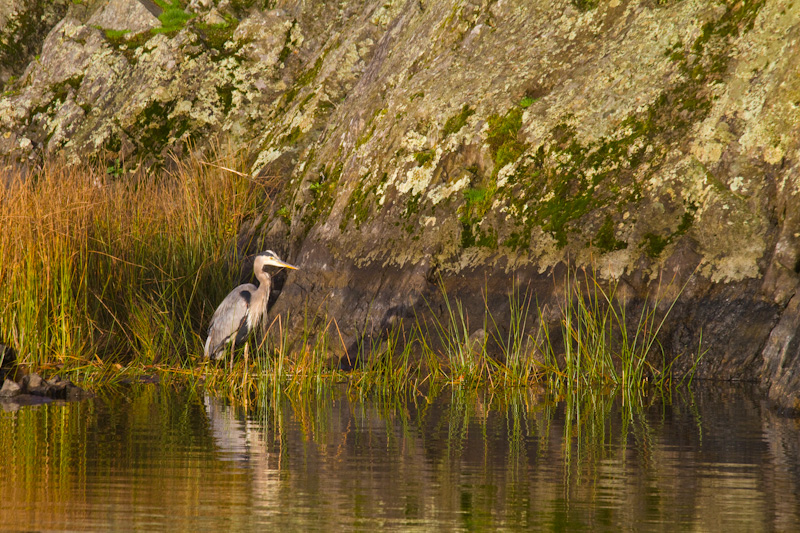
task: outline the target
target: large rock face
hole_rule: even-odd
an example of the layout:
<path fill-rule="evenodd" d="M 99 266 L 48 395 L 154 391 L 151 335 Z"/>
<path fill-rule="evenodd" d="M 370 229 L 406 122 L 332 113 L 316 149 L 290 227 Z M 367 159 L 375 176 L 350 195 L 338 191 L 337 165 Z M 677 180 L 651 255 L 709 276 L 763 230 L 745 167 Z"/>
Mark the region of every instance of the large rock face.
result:
<path fill-rule="evenodd" d="M 161 28 L 141 21 L 122 37 L 118 13 L 141 12 L 134 0 L 114 0 L 80 15 L 72 8 L 47 36 L 40 55 L 0 99 L 0 152 L 20 160 L 58 153 L 72 160 L 95 155 L 161 164 L 165 153 L 225 133 L 250 147 L 254 174 L 283 176 L 287 182 L 281 198 L 255 229 L 264 242 L 303 267 L 284 288 L 275 311 L 307 305 L 336 317 L 347 344 L 435 304 L 438 279 L 476 315 L 487 305 L 498 318 L 507 312 L 506 294 L 514 286 L 530 286 L 542 303 L 556 298 L 567 264 L 594 267 L 602 279 L 619 281 L 618 296 L 634 308 L 659 299 L 665 308 L 685 285 L 663 338 L 673 353 L 695 350 L 701 337 L 707 352 L 698 369 L 704 377 L 761 380 L 780 404 L 800 408 L 800 343 L 794 338 L 799 325 L 800 219 L 798 149 L 800 142 L 800 4 L 763 1 L 637 0 L 529 2 L 520 0 L 459 0 L 316 2 L 194 1 L 187 7 L 195 16 L 181 27 Z"/>

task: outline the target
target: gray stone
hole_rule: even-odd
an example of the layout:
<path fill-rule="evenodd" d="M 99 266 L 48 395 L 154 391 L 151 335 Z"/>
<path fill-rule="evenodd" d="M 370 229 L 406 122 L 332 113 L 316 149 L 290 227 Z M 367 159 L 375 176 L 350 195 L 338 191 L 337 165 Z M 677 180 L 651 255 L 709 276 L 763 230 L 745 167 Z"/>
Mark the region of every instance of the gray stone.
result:
<path fill-rule="evenodd" d="M 49 396 L 50 387 L 37 373 L 32 373 L 23 377 L 22 382 L 22 388 L 24 393 L 36 396 Z"/>
<path fill-rule="evenodd" d="M 132 35 L 161 26 L 161 22 L 148 9 L 144 4 L 137 0 L 107 0 L 104 5 L 93 14 L 87 22 L 87 25 L 92 25 L 111 30 L 129 30 Z"/>
<path fill-rule="evenodd" d="M 0 398 L 9 398 L 17 396 L 22 393 L 22 389 L 19 384 L 10 379 L 5 379 L 2 388 L 0 388 Z"/>
<path fill-rule="evenodd" d="M 31 373 L 24 376 L 22 380 L 22 384 L 23 388 L 26 392 L 32 388 L 37 388 L 43 386 L 45 383 L 41 376 L 36 373 Z"/>

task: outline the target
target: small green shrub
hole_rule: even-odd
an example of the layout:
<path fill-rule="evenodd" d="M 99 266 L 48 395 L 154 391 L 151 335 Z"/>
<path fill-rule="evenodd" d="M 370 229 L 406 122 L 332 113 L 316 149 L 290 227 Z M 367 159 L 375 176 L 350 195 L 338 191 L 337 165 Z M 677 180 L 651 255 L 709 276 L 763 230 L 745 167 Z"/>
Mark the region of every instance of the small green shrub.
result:
<path fill-rule="evenodd" d="M 188 21 L 195 16 L 188 13 L 186 13 L 178 0 L 154 0 L 163 10 L 160 16 L 158 17 L 162 25 L 160 28 L 155 28 L 150 31 L 153 33 L 170 33 L 178 31 L 183 28 Z"/>

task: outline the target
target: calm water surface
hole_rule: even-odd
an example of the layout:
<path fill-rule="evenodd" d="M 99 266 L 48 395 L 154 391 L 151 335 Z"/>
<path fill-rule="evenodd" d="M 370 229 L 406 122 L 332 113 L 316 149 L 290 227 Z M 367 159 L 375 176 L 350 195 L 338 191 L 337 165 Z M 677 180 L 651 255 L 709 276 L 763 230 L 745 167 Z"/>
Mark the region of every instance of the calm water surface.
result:
<path fill-rule="evenodd" d="M 248 530 L 283 527 L 287 530 L 467 530 L 794 531 L 800 530 L 800 422 L 768 411 L 756 392 L 745 387 L 700 385 L 688 392 L 638 408 L 624 407 L 619 399 L 590 395 L 553 401 L 526 392 L 502 398 L 484 393 L 460 393 L 445 389 L 436 394 L 401 401 L 349 398 L 344 390 L 266 401 L 257 409 L 236 408 L 195 391 L 168 386 L 136 385 L 77 403 L 44 405 L 0 412 L 0 530 Z"/>

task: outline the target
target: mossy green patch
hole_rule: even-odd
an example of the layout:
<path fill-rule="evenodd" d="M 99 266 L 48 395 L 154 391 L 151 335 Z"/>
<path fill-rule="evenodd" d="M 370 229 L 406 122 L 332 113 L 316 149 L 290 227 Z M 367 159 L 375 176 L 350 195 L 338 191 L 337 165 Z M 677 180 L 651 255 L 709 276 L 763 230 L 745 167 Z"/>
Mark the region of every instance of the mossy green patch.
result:
<path fill-rule="evenodd" d="M 335 108 L 335 104 L 333 104 L 330 100 L 324 99 L 320 99 L 317 104 L 315 112 L 315 117 L 322 117 L 326 115 Z"/>
<path fill-rule="evenodd" d="M 230 0 L 230 6 L 234 11 L 235 13 L 244 15 L 245 14 L 252 9 L 259 9 L 264 11 L 274 9 L 276 4 L 276 0 Z"/>
<path fill-rule="evenodd" d="M 131 64 L 137 64 L 136 50 L 145 44 L 154 34 L 150 32 L 142 32 L 129 37 L 130 30 L 125 30 L 117 31 L 96 27 L 101 30 L 109 44 L 119 50 Z"/>
<path fill-rule="evenodd" d="M 326 49 L 317 59 L 312 67 L 301 74 L 295 83 L 284 95 L 283 107 L 286 108 L 294 99 L 301 89 L 302 89 L 316 79 L 321 69 L 323 62 L 328 52 Z"/>
<path fill-rule="evenodd" d="M 50 115 L 55 112 L 56 108 L 65 102 L 70 92 L 77 92 L 84 78 L 84 74 L 76 74 L 61 82 L 55 84 L 50 87 L 51 97 L 42 103 L 32 108 L 30 112 L 30 116 L 34 116 L 41 113 Z"/>
<path fill-rule="evenodd" d="M 666 236 L 662 236 L 654 233 L 649 232 L 643 235 L 643 247 L 647 255 L 653 258 L 657 258 L 672 239 Z"/>
<path fill-rule="evenodd" d="M 112 132 L 104 143 L 103 147 L 106 150 L 113 153 L 116 153 L 120 151 L 122 146 L 122 142 L 118 134 Z"/>
<path fill-rule="evenodd" d="M 223 85 L 225 86 L 215 88 L 222 108 L 223 113 L 226 114 L 230 111 L 232 107 L 234 86 L 230 84 Z"/>
<path fill-rule="evenodd" d="M 3 91 L 2 96 L 6 97 L 13 96 L 19 94 L 19 88 L 14 89 L 12 88 L 18 79 L 18 76 L 10 76 L 4 87 L 5 90 Z"/>
<path fill-rule="evenodd" d="M 131 132 L 127 132 L 130 138 L 134 139 L 138 146 L 140 155 L 151 154 L 159 158 L 164 148 L 180 137 L 190 129 L 190 120 L 186 117 L 169 117 L 176 105 L 176 100 L 165 102 L 153 101 L 141 112 Z"/>
<path fill-rule="evenodd" d="M 458 211 L 461 228 L 461 247 L 466 248 L 474 246 L 493 248 L 497 248 L 498 244 L 497 232 L 492 228 L 482 229 L 480 225 L 491 206 L 496 190 L 495 185 L 488 187 L 477 187 L 464 190 L 463 194 L 465 202 Z"/>
<path fill-rule="evenodd" d="M 343 164 L 341 161 L 335 164 L 328 165 L 322 168 L 316 180 L 308 186 L 311 194 L 311 200 L 307 206 L 303 215 L 302 220 L 307 228 L 320 221 L 321 218 L 328 216 L 333 205 L 335 197 L 335 192 L 341 178 L 343 170 Z"/>
<path fill-rule="evenodd" d="M 192 30 L 207 49 L 216 51 L 214 59 L 219 60 L 225 57 L 229 57 L 236 54 L 241 47 L 241 43 L 231 47 L 226 47 L 226 43 L 233 40 L 233 35 L 237 27 L 239 22 L 235 17 L 225 14 L 224 21 L 216 24 L 197 23 L 193 25 Z"/>
<path fill-rule="evenodd" d="M 293 129 L 280 140 L 280 145 L 283 146 L 295 144 L 302 136 L 303 133 L 299 126 L 295 126 Z"/>
<path fill-rule="evenodd" d="M 541 146 L 532 154 L 526 155 L 502 191 L 503 197 L 512 207 L 510 212 L 518 227 L 503 244 L 512 248 L 527 247 L 533 225 L 537 225 L 553 236 L 560 247 L 566 245 L 572 224 L 596 208 L 612 208 L 616 211 L 639 195 L 639 186 L 633 179 L 628 165 L 631 158 L 639 164 L 652 160 L 655 154 L 646 152 L 646 146 L 636 143 L 644 132 L 634 129 L 629 135 L 618 138 L 603 138 L 596 142 L 584 145 L 577 141 L 575 128 L 566 122 L 553 128 L 550 133 L 551 142 Z M 622 245 L 613 237 L 613 227 L 605 227 L 605 221 L 602 230 L 595 238 L 600 240 L 604 249 L 617 249 Z"/>
<path fill-rule="evenodd" d="M 485 204 L 485 202 L 488 196 L 488 190 L 484 188 L 471 188 L 463 191 L 463 195 L 467 203 L 468 207 Z"/>
<path fill-rule="evenodd" d="M 363 224 L 374 211 L 374 207 L 377 206 L 377 189 L 388 180 L 388 174 L 384 172 L 378 180 L 371 181 L 369 173 L 360 178 L 345 207 L 340 225 L 340 231 L 344 232 L 352 221 L 357 229 Z"/>
<path fill-rule="evenodd" d="M 308 103 L 313 99 L 316 94 L 316 93 L 312 91 L 301 101 L 298 107 L 301 112 L 305 109 Z"/>
<path fill-rule="evenodd" d="M 66 14 L 68 6 L 64 3 L 54 2 L 20 2 L 16 11 L 12 10 L 4 20 L 5 26 L 3 30 L 4 39 L 0 39 L 0 62 L 6 70 L 14 75 L 21 75 L 24 71 L 31 58 L 36 52 L 40 51 L 47 33 Z M 0 88 L 4 87 L 0 81 Z"/>
<path fill-rule="evenodd" d="M 414 158 L 418 165 L 419 166 L 424 166 L 432 161 L 435 155 L 435 151 L 431 149 L 427 149 L 429 150 L 424 150 L 415 154 Z"/>
<path fill-rule="evenodd" d="M 584 12 L 594 9 L 598 6 L 599 0 L 572 0 L 572 3 L 579 11 Z"/>
<path fill-rule="evenodd" d="M 316 60 L 312 68 L 307 70 L 302 74 L 298 77 L 297 84 L 302 87 L 307 85 L 316 79 L 320 71 L 326 55 L 326 53 L 322 53 Z"/>
<path fill-rule="evenodd" d="M 289 226 L 291 225 L 291 214 L 290 209 L 286 206 L 281 206 L 276 212 L 276 216 L 278 216 L 283 222 Z"/>
<path fill-rule="evenodd" d="M 284 39 L 284 44 L 279 54 L 278 58 L 279 62 L 284 63 L 288 59 L 294 45 L 294 41 L 292 39 L 292 32 L 298 21 L 293 20 L 291 27 L 286 31 Z"/>
<path fill-rule="evenodd" d="M 470 108 L 468 104 L 464 104 L 459 113 L 447 119 L 442 132 L 442 137 L 445 138 L 460 131 L 466 124 L 467 120 L 475 113 L 474 109 Z"/>
<path fill-rule="evenodd" d="M 614 230 L 614 221 L 610 214 L 606 214 L 605 219 L 595 236 L 593 243 L 601 252 L 608 252 L 623 249 L 627 247 L 626 243 L 616 238 Z"/>
<path fill-rule="evenodd" d="M 108 41 L 113 42 L 122 43 L 125 36 L 130 33 L 130 30 L 125 29 L 125 30 L 104 29 L 104 35 Z"/>
<path fill-rule="evenodd" d="M 385 108 L 380 108 L 375 111 L 366 126 L 364 132 L 356 141 L 356 149 L 367 143 L 373 136 L 376 128 L 378 119 L 385 115 L 388 110 Z"/>
<path fill-rule="evenodd" d="M 666 247 L 688 231 L 693 226 L 695 214 L 698 208 L 697 203 L 690 203 L 686 207 L 679 224 L 674 231 L 666 235 L 662 235 L 651 232 L 644 234 L 642 246 L 646 254 L 652 258 L 657 258 Z"/>
<path fill-rule="evenodd" d="M 487 136 L 487 140 L 494 163 L 493 176 L 496 176 L 498 171 L 507 164 L 515 161 L 526 151 L 527 145 L 519 140 L 518 133 L 522 126 L 522 115 L 523 111 L 520 107 L 514 106 L 503 116 L 495 114 L 488 117 L 489 130 Z"/>
<path fill-rule="evenodd" d="M 402 227 L 408 235 L 414 234 L 419 228 L 416 222 L 418 220 L 414 216 L 421 212 L 423 201 L 423 195 L 420 191 L 419 193 L 413 193 L 407 196 L 404 210 L 402 213 L 402 218 L 406 220 Z"/>

